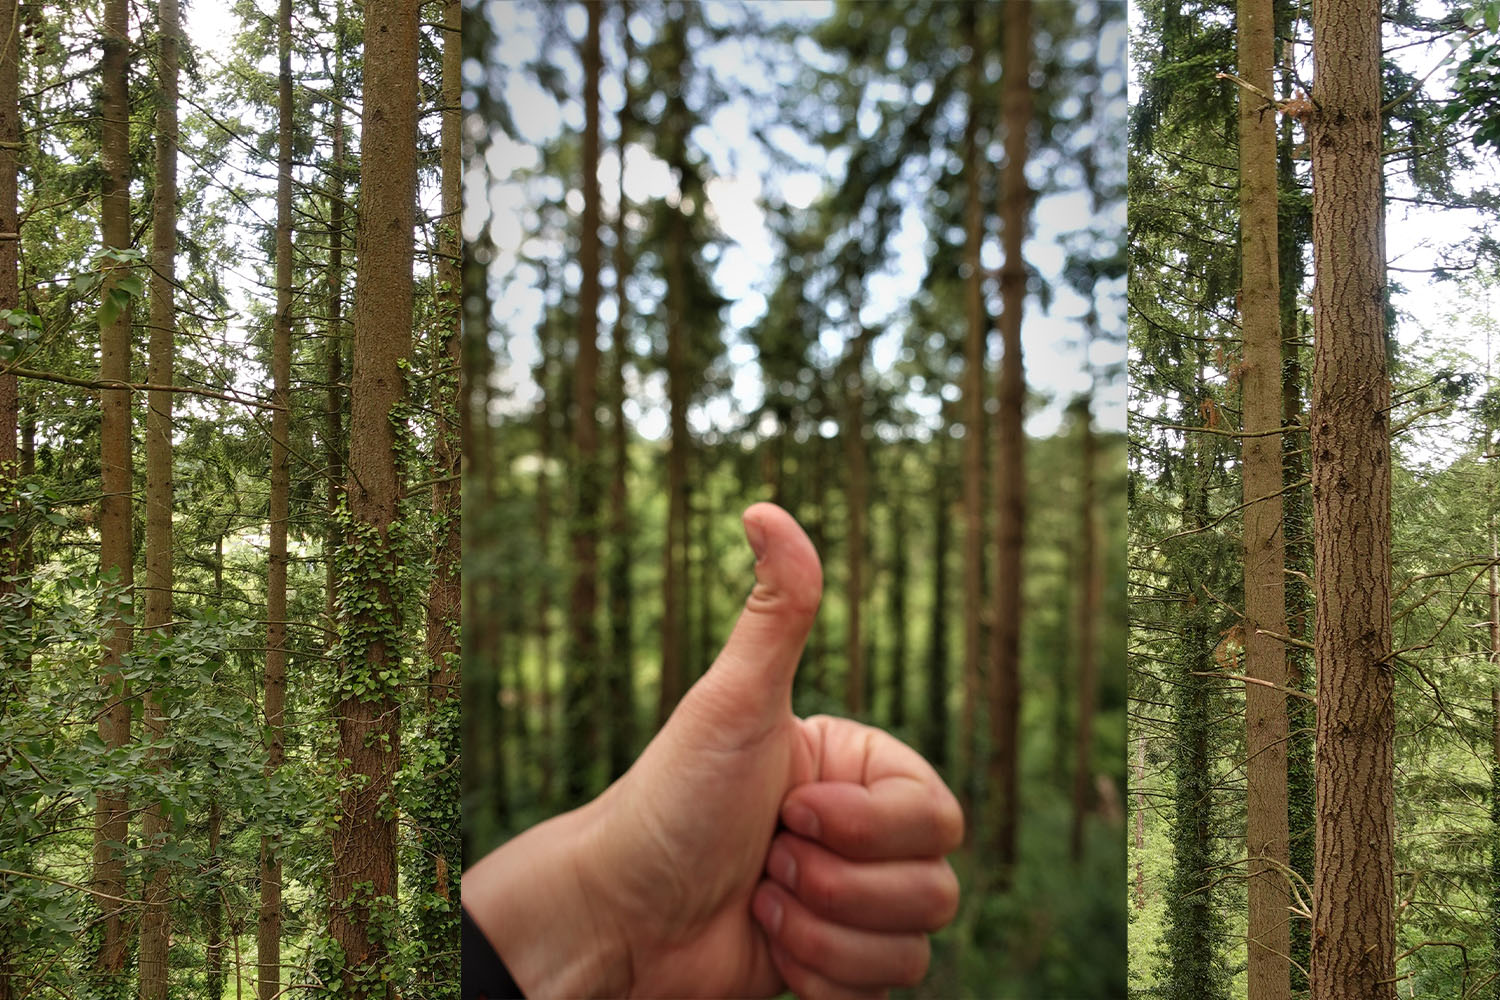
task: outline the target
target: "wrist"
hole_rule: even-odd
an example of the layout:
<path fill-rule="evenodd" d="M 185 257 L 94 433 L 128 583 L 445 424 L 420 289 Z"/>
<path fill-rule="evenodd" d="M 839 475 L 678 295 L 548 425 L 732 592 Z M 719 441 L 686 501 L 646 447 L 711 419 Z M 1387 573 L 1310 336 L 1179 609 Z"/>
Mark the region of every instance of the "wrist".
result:
<path fill-rule="evenodd" d="M 630 992 L 632 975 L 628 946 L 602 900 L 601 849 L 607 838 L 607 811 L 598 800 L 537 825 L 502 845 L 464 873 L 462 885 L 463 906 L 493 946 L 527 998 L 624 996 Z"/>

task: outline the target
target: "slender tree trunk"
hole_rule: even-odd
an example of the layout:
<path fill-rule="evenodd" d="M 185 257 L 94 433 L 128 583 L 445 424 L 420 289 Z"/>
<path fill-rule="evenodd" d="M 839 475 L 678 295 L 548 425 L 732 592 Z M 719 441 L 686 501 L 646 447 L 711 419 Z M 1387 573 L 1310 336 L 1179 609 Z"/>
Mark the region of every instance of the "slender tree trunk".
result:
<path fill-rule="evenodd" d="M 600 295 L 600 192 L 598 184 L 600 43 L 602 2 L 587 3 L 587 28 L 583 52 L 585 116 L 582 171 L 583 205 L 579 264 L 582 271 L 574 379 L 573 456 L 575 463 L 573 509 L 570 527 L 573 575 L 569 605 L 570 648 L 565 678 L 565 714 L 567 759 L 565 767 L 566 799 L 571 806 L 582 803 L 589 795 L 591 771 L 599 755 L 597 687 L 602 665 L 597 624 L 599 568 L 597 542 L 601 519 L 601 495 L 597 408 L 599 355 L 597 314 Z"/>
<path fill-rule="evenodd" d="M 633 594 L 631 577 L 632 553 L 627 477 L 629 469 L 628 442 L 629 431 L 625 416 L 625 370 L 630 358 L 626 325 L 629 303 L 626 290 L 632 262 L 627 245 L 627 202 L 622 169 L 618 188 L 613 261 L 617 312 L 612 334 L 613 361 L 611 373 L 612 441 L 612 478 L 610 491 L 611 559 L 609 568 L 610 666 L 606 695 L 611 706 L 607 762 L 610 781 L 623 774 L 633 758 L 636 740 L 633 668 Z M 624 164 L 631 118 L 629 76 L 633 58 L 633 42 L 628 25 L 630 11 L 628 0 L 619 4 L 623 53 L 622 78 L 623 103 L 619 114 L 618 161 Z"/>
<path fill-rule="evenodd" d="M 128 0 L 105 0 L 103 29 L 101 132 L 101 226 L 103 246 L 116 250 L 130 247 L 129 63 Z M 131 393 L 128 389 L 101 390 L 101 508 L 100 519 L 101 573 L 112 578 L 127 597 L 133 585 Z M 122 974 L 127 958 L 122 906 L 108 897 L 125 898 L 123 859 L 114 844 L 124 843 L 128 834 L 127 800 L 122 790 L 107 787 L 98 794 L 94 835 L 94 882 L 104 916 L 97 969 L 108 977 Z M 121 659 L 129 652 L 132 634 L 123 603 L 110 602 L 111 633 L 100 669 L 107 705 L 99 720 L 99 737 L 110 749 L 126 745 L 132 736 L 128 683 L 120 672 Z M 130 372 L 131 307 L 117 309 L 109 323 L 101 313 L 101 381 L 129 382 Z M 100 291 L 103 302 L 112 298 L 123 275 L 118 267 L 107 265 Z"/>
<path fill-rule="evenodd" d="M 1287 716 L 1285 644 L 1285 538 L 1282 520 L 1282 452 L 1280 436 L 1265 433 L 1280 427 L 1282 406 L 1275 116 L 1265 99 L 1240 90 L 1239 133 L 1243 425 L 1248 436 L 1242 439 L 1244 622 L 1245 673 L 1262 683 L 1245 684 L 1248 894 L 1248 988 L 1250 1000 L 1286 1000 L 1290 995 L 1290 895 L 1288 879 Z M 1272 92 L 1273 8 L 1271 0 L 1240 0 L 1237 19 L 1239 74 L 1266 94 Z"/>
<path fill-rule="evenodd" d="M 973 815 L 977 780 L 975 717 L 981 695 L 982 623 L 984 592 L 985 522 L 983 506 L 983 480 L 985 468 L 986 393 L 985 365 L 987 328 L 980 254 L 983 233 L 982 174 L 989 162 L 981 155 L 980 118 L 985 114 L 983 68 L 985 49 L 980 42 L 978 0 L 968 0 L 963 15 L 970 56 L 968 111 L 963 139 L 966 239 L 964 254 L 967 323 L 963 383 L 964 423 L 962 480 L 964 523 L 963 556 L 964 627 L 963 692 L 959 738 L 959 797 L 967 814 Z M 1008 878 L 1008 861 L 996 857 L 1002 886 Z"/>
<path fill-rule="evenodd" d="M 208 820 L 208 851 L 209 897 L 206 903 L 205 921 L 206 985 L 209 1000 L 222 1000 L 225 983 L 223 960 L 223 908 L 220 881 L 222 874 L 220 869 L 219 852 L 222 822 L 222 807 L 216 795 L 210 800 Z M 216 540 L 216 557 L 222 558 L 222 536 Z"/>
<path fill-rule="evenodd" d="M 848 613 L 846 641 L 847 675 L 845 706 L 848 714 L 858 716 L 866 711 L 866 661 L 862 646 L 862 606 L 866 588 L 864 562 L 866 547 L 866 522 L 868 507 L 868 452 L 864 439 L 864 410 L 863 365 L 869 346 L 878 330 L 861 324 L 857 335 L 850 345 L 842 385 L 847 391 L 844 439 L 845 464 L 848 474 L 847 498 L 849 507 L 846 557 L 848 572 L 847 591 Z M 850 306 L 855 322 L 859 323 L 860 302 L 857 294 Z"/>
<path fill-rule="evenodd" d="M 947 419 L 935 432 L 938 461 L 933 473 L 932 496 L 932 520 L 935 534 L 932 551 L 932 594 L 926 668 L 926 721 L 923 753 L 940 773 L 946 773 L 949 760 L 949 695 L 947 592 L 949 550 L 951 545 L 950 500 L 946 486 L 950 459 Z"/>
<path fill-rule="evenodd" d="M 1312 152 L 1315 356 L 1311 429 L 1316 602 L 1315 655 L 1317 673 L 1316 852 L 1310 980 L 1314 1000 L 1394 998 L 1394 673 L 1391 661 L 1389 388 L 1384 324 L 1383 200 L 1381 190 L 1381 9 L 1372 0 L 1320 0 L 1312 12 L 1315 79 L 1308 143 Z"/>
<path fill-rule="evenodd" d="M 172 385 L 174 366 L 175 312 L 174 307 L 178 131 L 177 115 L 179 10 L 177 0 L 160 0 L 158 11 L 160 26 L 157 73 L 159 89 L 156 112 L 155 188 L 153 192 L 148 382 L 155 385 Z M 146 428 L 146 576 L 145 627 L 150 644 L 168 643 L 173 615 L 173 545 L 172 392 L 154 389 L 148 393 Z M 142 1000 L 165 1000 L 167 995 L 169 927 L 169 869 L 153 857 L 171 835 L 159 801 L 148 801 L 142 820 L 143 846 L 148 850 L 139 953 L 139 995 Z M 154 745 L 165 737 L 167 725 L 160 697 L 150 688 L 143 695 L 143 721 L 149 739 Z M 160 770 L 168 764 L 163 753 L 153 750 L 147 766 Z"/>
<path fill-rule="evenodd" d="M 16 239 L 0 240 L 0 309 L 19 309 L 19 219 L 17 201 L 20 144 L 21 140 L 19 94 L 19 0 L 6 0 L 0 4 L 0 232 L 18 234 Z M 8 578 L 20 575 L 24 547 L 19 519 L 20 507 L 17 486 L 20 476 L 19 432 L 20 428 L 19 382 L 14 372 L 0 373 L 0 523 L 9 517 L 9 527 L 0 527 L 0 599 L 14 592 L 17 586 Z"/>
<path fill-rule="evenodd" d="M 1146 738 L 1144 733 L 1137 738 L 1135 766 L 1134 848 L 1136 852 L 1135 869 L 1135 905 L 1137 910 L 1143 910 L 1146 905 L 1146 894 L 1144 864 L 1145 834 L 1145 790 Z"/>
<path fill-rule="evenodd" d="M 343 0 L 338 1 L 335 16 L 336 36 L 340 39 L 334 54 L 331 153 L 329 173 L 329 253 L 326 280 L 328 318 L 325 349 L 326 393 L 325 407 L 324 452 L 327 469 L 325 508 L 327 512 L 328 533 L 325 539 L 325 567 L 326 579 L 325 612 L 330 627 L 336 627 L 337 613 L 338 573 L 334 556 L 341 542 L 337 514 L 343 500 L 344 472 L 344 365 L 344 276 L 343 255 L 345 232 L 345 133 L 343 103 L 346 93 L 342 35 L 344 19 Z"/>
<path fill-rule="evenodd" d="M 670 437 L 668 457 L 668 509 L 663 583 L 662 668 L 658 707 L 658 724 L 664 723 L 685 690 L 685 661 L 686 639 L 684 623 L 686 528 L 688 513 L 687 456 L 690 446 L 686 415 L 689 402 L 686 299 L 688 236 L 686 221 L 680 206 L 673 211 L 665 254 L 667 287 L 667 367 Z M 666 158 L 680 188 L 685 184 L 689 167 L 686 162 L 687 110 L 679 87 L 668 99 L 663 125 Z M 685 28 L 680 15 L 665 27 L 681 51 L 686 51 Z"/>
<path fill-rule="evenodd" d="M 889 601 L 892 634 L 891 660 L 889 674 L 890 701 L 888 719 L 892 729 L 900 729 L 906 722 L 908 630 L 906 581 L 910 572 L 907 542 L 906 497 L 902 485 L 904 473 L 903 450 L 898 446 L 891 449 L 896 463 L 892 480 L 889 508 L 890 554 Z"/>
<path fill-rule="evenodd" d="M 433 440 L 435 476 L 431 499 L 436 539 L 425 619 L 427 675 L 426 736 L 433 758 L 411 812 L 422 843 L 414 881 L 435 900 L 419 913 L 417 933 L 421 953 L 414 961 L 416 976 L 429 996 L 442 996 L 459 982 L 459 911 L 451 881 L 460 867 L 459 804 L 462 793 L 458 762 L 463 747 L 459 719 L 459 636 L 461 605 L 461 519 L 459 413 L 464 403 L 460 341 L 462 272 L 460 231 L 462 150 L 461 145 L 461 1 L 444 0 L 441 82 L 440 219 L 438 223 L 437 306 L 441 321 L 436 327 L 434 363 L 434 400 Z"/>
<path fill-rule="evenodd" d="M 539 334 L 542 358 L 539 363 L 537 381 L 540 391 L 538 407 L 540 464 L 537 480 L 537 519 L 538 541 L 544 560 L 550 557 L 552 549 L 552 491 L 550 470 L 555 456 L 553 417 L 557 390 L 552 381 L 550 369 L 551 336 L 545 316 Z M 537 755 L 541 769 L 539 796 L 544 805 L 553 800 L 553 761 L 556 748 L 554 737 L 552 702 L 552 644 L 550 615 L 552 600 L 552 587 L 548 574 L 542 574 L 538 586 L 536 620 L 538 651 L 538 709 L 541 715 L 542 752 Z M 546 301 L 545 275 L 542 300 Z"/>
<path fill-rule="evenodd" d="M 399 759 L 402 628 L 399 595 L 394 592 L 388 567 L 401 565 L 405 558 L 394 532 L 402 490 L 397 435 L 406 433 L 398 411 L 405 398 L 403 365 L 412 358 L 414 211 L 416 190 L 418 5 L 407 0 L 370 0 L 366 3 L 361 186 L 355 298 L 349 495 L 350 523 L 342 585 L 346 596 L 357 588 L 342 626 L 347 653 L 336 711 L 340 760 L 348 762 L 335 835 L 330 932 L 343 954 L 342 987 L 354 999 L 392 995 L 391 933 L 397 923 L 395 782 Z"/>
<path fill-rule="evenodd" d="M 1081 518 L 1079 563 L 1082 592 L 1078 615 L 1077 721 L 1072 782 L 1072 822 L 1070 836 L 1070 855 L 1075 864 L 1082 860 L 1084 844 L 1084 820 L 1092 805 L 1093 741 L 1097 672 L 1097 636 L 1102 598 L 1103 572 L 1100 562 L 1096 468 L 1097 460 L 1097 440 L 1092 430 L 1091 394 L 1084 397 L 1078 411 L 1081 428 L 1080 464 L 1082 473 L 1080 495 Z"/>
<path fill-rule="evenodd" d="M 279 75 L 277 220 L 276 227 L 276 311 L 274 319 L 271 367 L 273 400 L 279 408 L 273 412 L 271 425 L 269 523 L 269 547 L 267 577 L 267 647 L 265 669 L 264 715 L 268 741 L 265 771 L 269 779 L 284 763 L 284 712 L 287 677 L 287 592 L 290 479 L 290 392 L 292 281 L 292 185 L 293 99 L 291 69 L 292 0 L 280 0 L 278 20 Z M 274 1000 L 281 991 L 280 945 L 282 877 L 279 830 L 263 830 L 260 845 L 260 904 L 257 928 L 258 1000 Z"/>
<path fill-rule="evenodd" d="M 1021 340 L 1022 312 L 1028 278 L 1022 252 L 1031 199 L 1025 176 L 1033 97 L 1029 81 L 1032 41 L 1030 0 L 1012 0 L 1004 5 L 1002 96 L 1005 131 L 1005 166 L 1001 177 L 1002 267 L 999 280 L 1002 305 L 999 327 L 1004 352 L 997 390 L 999 405 L 996 455 L 997 549 L 992 660 L 989 695 L 991 736 L 989 778 L 995 805 L 992 841 L 1000 886 L 1008 887 L 1015 858 L 1019 815 L 1018 784 L 1022 551 L 1025 515 L 1025 482 L 1023 416 L 1025 385 Z"/>
<path fill-rule="evenodd" d="M 1294 122 L 1284 116 L 1278 141 L 1278 201 L 1285 216 L 1278 214 L 1278 244 L 1283 426 L 1306 426 L 1304 410 L 1305 368 L 1302 357 L 1302 321 L 1297 299 L 1305 278 L 1304 248 L 1310 228 L 1310 215 L 1304 199 L 1286 197 L 1299 190 L 1293 158 Z M 1313 570 L 1309 521 L 1310 499 L 1306 438 L 1300 434 L 1281 435 L 1284 495 L 1282 523 L 1287 573 L 1284 579 L 1287 634 L 1310 644 L 1313 613 L 1310 579 Z M 1313 877 L 1314 813 L 1313 732 L 1316 725 L 1311 701 L 1289 695 L 1286 700 L 1288 723 L 1287 775 L 1289 862 L 1302 886 L 1310 885 Z M 1306 972 L 1310 963 L 1310 921 L 1298 919 L 1292 922 L 1290 951 L 1292 992 L 1303 995 L 1307 992 Z M 1289 688 L 1312 694 L 1311 658 L 1305 649 L 1289 644 L 1284 651 Z M 1292 96 L 1292 45 L 1283 44 L 1282 98 Z M 1290 3 L 1278 6 L 1277 36 L 1291 35 Z"/>

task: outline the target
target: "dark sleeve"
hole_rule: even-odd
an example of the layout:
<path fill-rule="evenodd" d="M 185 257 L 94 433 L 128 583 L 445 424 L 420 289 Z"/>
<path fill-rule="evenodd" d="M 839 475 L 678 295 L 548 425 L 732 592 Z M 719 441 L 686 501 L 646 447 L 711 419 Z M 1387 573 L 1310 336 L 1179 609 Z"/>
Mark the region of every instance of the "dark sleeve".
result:
<path fill-rule="evenodd" d="M 462 1000 L 524 1000 L 524 996 L 493 947 L 465 909 L 462 913 Z"/>

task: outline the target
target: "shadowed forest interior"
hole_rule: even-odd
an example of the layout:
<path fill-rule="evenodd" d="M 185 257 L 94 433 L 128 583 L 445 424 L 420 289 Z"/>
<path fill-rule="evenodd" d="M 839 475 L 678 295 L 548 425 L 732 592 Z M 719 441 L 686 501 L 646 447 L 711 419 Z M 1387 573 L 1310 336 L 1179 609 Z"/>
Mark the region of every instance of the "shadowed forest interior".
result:
<path fill-rule="evenodd" d="M 959 919 L 934 939 L 934 967 L 917 995 L 1115 997 L 1124 991 L 1124 864 L 1123 5 L 1091 3 L 474 3 L 466 8 L 464 643 L 464 856 L 467 864 L 526 827 L 595 795 L 624 770 L 719 649 L 753 580 L 738 514 L 755 499 L 779 502 L 804 524 L 824 561 L 825 599 L 795 682 L 794 710 L 849 715 L 887 728 L 929 757 L 966 806 L 970 841 L 953 860 L 965 890 Z"/>

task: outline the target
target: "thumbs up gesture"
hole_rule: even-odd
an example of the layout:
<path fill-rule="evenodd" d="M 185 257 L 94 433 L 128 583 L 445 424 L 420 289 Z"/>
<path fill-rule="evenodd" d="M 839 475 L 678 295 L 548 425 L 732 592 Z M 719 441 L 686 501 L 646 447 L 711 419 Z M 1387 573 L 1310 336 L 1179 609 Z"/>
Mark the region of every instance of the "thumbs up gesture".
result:
<path fill-rule="evenodd" d="M 803 999 L 878 996 L 890 987 L 915 985 L 925 974 L 930 955 L 926 934 L 946 924 L 956 912 L 959 885 L 944 856 L 960 844 L 964 825 L 958 804 L 935 771 L 917 753 L 878 728 L 826 716 L 798 719 L 791 711 L 792 680 L 821 598 L 821 568 L 811 541 L 786 511 L 764 502 L 746 510 L 743 525 L 756 560 L 754 587 L 725 647 L 625 776 L 589 804 L 525 832 L 464 875 L 464 904 L 528 996 L 766 997 L 790 989 Z"/>

